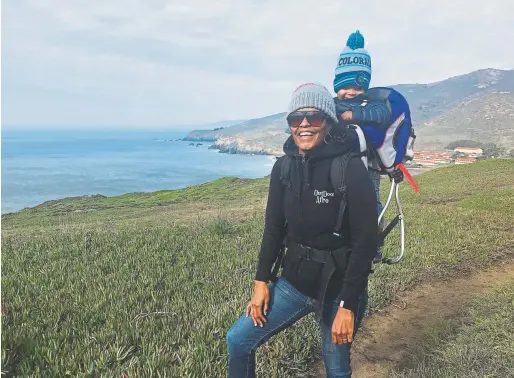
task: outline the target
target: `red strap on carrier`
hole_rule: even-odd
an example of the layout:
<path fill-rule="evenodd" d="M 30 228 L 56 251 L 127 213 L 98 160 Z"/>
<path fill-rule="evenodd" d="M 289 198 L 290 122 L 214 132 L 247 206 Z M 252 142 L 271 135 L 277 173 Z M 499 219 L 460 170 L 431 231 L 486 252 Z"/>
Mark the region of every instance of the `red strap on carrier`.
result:
<path fill-rule="evenodd" d="M 403 163 L 401 163 L 397 165 L 396 168 L 399 168 L 403 173 L 405 177 L 406 177 L 416 193 L 420 192 L 419 191 L 419 188 L 412 176 Z"/>

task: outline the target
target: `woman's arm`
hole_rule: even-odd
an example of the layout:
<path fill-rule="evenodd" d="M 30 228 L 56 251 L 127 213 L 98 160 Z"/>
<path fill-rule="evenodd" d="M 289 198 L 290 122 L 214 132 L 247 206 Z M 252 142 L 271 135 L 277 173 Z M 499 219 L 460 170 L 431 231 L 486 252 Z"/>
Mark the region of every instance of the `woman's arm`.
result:
<path fill-rule="evenodd" d="M 348 164 L 346 180 L 346 185 L 348 189 L 347 205 L 349 220 L 351 251 L 346 270 L 342 289 L 337 301 L 344 301 L 344 307 L 356 313 L 359 297 L 366 285 L 370 271 L 372 261 L 377 251 L 378 220 L 375 189 L 364 165 L 360 159 L 354 158 Z"/>
<path fill-rule="evenodd" d="M 272 266 L 276 259 L 285 235 L 285 221 L 283 199 L 284 201 L 284 186 L 281 181 L 281 168 L 283 159 L 278 159 L 274 165 L 271 173 L 269 191 L 267 203 L 265 225 L 263 234 L 259 259 L 255 280 L 258 281 L 268 282 L 270 278 Z"/>

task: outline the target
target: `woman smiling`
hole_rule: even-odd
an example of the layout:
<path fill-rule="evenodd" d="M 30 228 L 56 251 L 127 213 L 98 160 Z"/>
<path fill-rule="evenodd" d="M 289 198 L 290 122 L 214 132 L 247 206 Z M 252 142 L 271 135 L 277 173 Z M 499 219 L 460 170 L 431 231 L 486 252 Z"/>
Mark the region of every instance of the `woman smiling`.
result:
<path fill-rule="evenodd" d="M 272 170 L 266 214 L 265 226 L 254 285 L 253 296 L 245 312 L 227 333 L 229 356 L 229 377 L 255 377 L 255 350 L 270 338 L 311 312 L 318 312 L 322 338 L 322 353 L 328 377 L 351 377 L 350 358 L 351 343 L 356 330 L 357 316 L 362 310 L 362 303 L 372 262 L 377 249 L 376 199 L 373 185 L 361 160 L 350 152 L 353 141 L 337 121 L 334 102 L 328 90 L 319 84 L 307 83 L 294 90 L 287 120 L 292 135 L 284 144 L 285 156 L 277 160 Z M 340 157 L 345 167 L 343 190 L 334 187 L 330 178 L 333 160 Z M 283 244 L 287 246 L 280 277 L 276 281 L 272 270 L 274 262 L 278 267 Z"/>

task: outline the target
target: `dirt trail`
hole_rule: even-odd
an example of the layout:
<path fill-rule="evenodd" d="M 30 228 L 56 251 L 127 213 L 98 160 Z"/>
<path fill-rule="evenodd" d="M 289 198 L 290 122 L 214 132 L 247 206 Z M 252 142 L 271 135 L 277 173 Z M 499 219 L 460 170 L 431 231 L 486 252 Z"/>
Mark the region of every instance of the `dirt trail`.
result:
<path fill-rule="evenodd" d="M 365 320 L 352 347 L 352 376 L 356 378 L 385 378 L 393 368 L 402 366 L 410 350 L 420 342 L 425 326 L 437 317 L 443 317 L 450 318 L 459 312 L 467 299 L 471 296 L 488 291 L 498 283 L 514 278 L 514 262 L 510 262 L 451 280 L 438 281 L 417 286 L 411 291 L 403 294 L 401 300 L 396 301 L 386 313 L 374 314 Z M 318 377 L 325 377 L 325 372 L 321 362 Z"/>

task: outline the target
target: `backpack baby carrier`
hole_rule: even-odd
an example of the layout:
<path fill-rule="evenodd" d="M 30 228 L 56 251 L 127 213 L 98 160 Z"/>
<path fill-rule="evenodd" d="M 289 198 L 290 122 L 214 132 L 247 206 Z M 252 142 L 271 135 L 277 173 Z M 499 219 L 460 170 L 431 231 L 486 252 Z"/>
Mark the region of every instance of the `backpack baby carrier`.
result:
<path fill-rule="evenodd" d="M 368 169 L 368 157 L 373 156 L 378 162 L 378 168 L 381 174 L 388 175 L 392 182 L 388 198 L 378 219 L 379 225 L 391 202 L 394 194 L 397 207 L 397 214 L 379 235 L 379 243 L 383 244 L 384 239 L 399 222 L 400 224 L 400 254 L 395 258 L 382 260 L 386 263 L 394 264 L 400 261 L 404 255 L 405 231 L 404 217 L 399 195 L 399 185 L 405 176 L 417 193 L 419 188 L 403 163 L 405 161 L 412 160 L 414 156 L 414 144 L 416 137 L 412 124 L 409 105 L 404 96 L 394 89 L 386 87 L 374 87 L 367 91 L 368 98 L 360 105 L 365 106 L 368 101 L 380 101 L 386 104 L 391 113 L 391 120 L 386 126 L 369 125 L 363 124 L 359 126 L 355 125 L 347 126 L 356 133 L 359 143 L 355 148 L 363 155 L 362 159 Z"/>
<path fill-rule="evenodd" d="M 412 160 L 414 156 L 414 142 L 416 138 L 412 125 L 410 109 L 406 99 L 397 91 L 391 88 L 383 87 L 370 88 L 367 92 L 367 99 L 360 105 L 365 106 L 368 101 L 379 101 L 385 103 L 391 113 L 391 120 L 386 126 L 368 125 L 364 124 L 360 126 L 354 125 L 350 125 L 358 135 L 360 152 L 368 151 L 373 152 L 378 159 L 380 169 L 382 173 L 387 174 L 391 173 L 405 162 L 403 161 Z"/>

